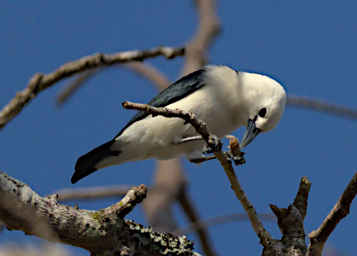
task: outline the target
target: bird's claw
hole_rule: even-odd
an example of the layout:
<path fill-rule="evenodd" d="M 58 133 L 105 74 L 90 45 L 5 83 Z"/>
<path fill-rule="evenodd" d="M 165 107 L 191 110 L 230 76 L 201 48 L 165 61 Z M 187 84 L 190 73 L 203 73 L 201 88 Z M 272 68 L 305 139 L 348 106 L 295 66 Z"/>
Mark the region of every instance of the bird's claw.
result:
<path fill-rule="evenodd" d="M 226 152 L 226 156 L 231 160 L 233 161 L 236 166 L 241 165 L 246 163 L 246 161 L 244 157 L 245 152 L 240 152 L 240 154 L 238 155 L 234 155 L 230 152 Z"/>
<path fill-rule="evenodd" d="M 211 135 L 209 136 L 208 145 L 208 150 L 206 151 L 209 151 L 213 153 L 213 152 L 217 152 L 221 150 L 222 148 L 222 144 L 220 140 L 217 136 L 213 135 Z"/>

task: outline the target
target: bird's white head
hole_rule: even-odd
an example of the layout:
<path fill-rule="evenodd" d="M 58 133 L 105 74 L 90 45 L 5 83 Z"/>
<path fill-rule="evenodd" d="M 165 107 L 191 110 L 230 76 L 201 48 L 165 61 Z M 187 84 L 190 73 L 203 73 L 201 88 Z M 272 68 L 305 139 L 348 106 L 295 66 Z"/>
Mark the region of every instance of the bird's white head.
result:
<path fill-rule="evenodd" d="M 268 131 L 276 127 L 281 118 L 285 108 L 287 98 L 285 90 L 278 82 L 267 76 L 258 74 L 248 73 L 241 74 L 242 89 L 244 93 L 244 99 L 246 102 L 248 116 L 246 118 L 246 122 L 247 128 L 242 140 L 241 147 L 247 146 L 259 133 Z"/>

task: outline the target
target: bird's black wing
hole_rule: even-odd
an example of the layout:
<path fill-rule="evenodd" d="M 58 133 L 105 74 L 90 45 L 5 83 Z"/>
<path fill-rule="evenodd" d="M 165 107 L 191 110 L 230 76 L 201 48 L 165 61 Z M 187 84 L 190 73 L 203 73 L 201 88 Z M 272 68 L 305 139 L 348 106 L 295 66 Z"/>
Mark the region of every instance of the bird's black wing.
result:
<path fill-rule="evenodd" d="M 200 69 L 181 78 L 162 91 L 146 104 L 156 107 L 164 107 L 181 99 L 185 97 L 204 86 L 204 80 L 203 78 L 205 71 L 204 69 Z M 135 122 L 145 118 L 149 114 L 140 110 L 125 126 L 115 137 L 116 138 L 122 134 L 125 129 Z"/>

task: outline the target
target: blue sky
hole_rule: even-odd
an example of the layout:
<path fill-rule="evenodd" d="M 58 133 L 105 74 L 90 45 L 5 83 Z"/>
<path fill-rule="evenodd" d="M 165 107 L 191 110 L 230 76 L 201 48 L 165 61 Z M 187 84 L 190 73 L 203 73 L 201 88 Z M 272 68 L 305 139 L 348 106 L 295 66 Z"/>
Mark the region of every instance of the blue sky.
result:
<path fill-rule="evenodd" d="M 209 63 L 230 65 L 236 69 L 254 71 L 269 74 L 281 81 L 289 93 L 323 99 L 335 103 L 357 108 L 355 78 L 357 31 L 356 3 L 349 1 L 311 1 L 253 0 L 249 1 L 219 1 L 218 14 L 224 29 L 209 53 Z M 4 106 L 17 92 L 25 87 L 30 77 L 37 72 L 50 72 L 63 63 L 97 52 L 107 53 L 135 49 L 144 49 L 161 45 L 180 46 L 189 40 L 195 31 L 197 18 L 191 1 L 133 1 L 70 1 L 41 1 L 29 2 L 3 1 L 0 11 L 0 27 L 2 34 L 0 42 L 1 65 L 0 106 Z M 90 81 L 61 109 L 56 108 L 55 97 L 65 83 L 60 83 L 39 95 L 22 113 L 0 132 L 0 169 L 32 186 L 39 194 L 48 194 L 62 188 L 110 185 L 151 183 L 155 162 L 150 160 L 112 167 L 92 175 L 75 185 L 69 184 L 74 164 L 79 155 L 113 137 L 134 113 L 122 109 L 120 103 L 125 100 L 146 102 L 157 93 L 149 82 L 122 68 L 116 67 L 103 72 Z M 259 136 L 246 150 L 247 165 L 235 169 L 248 196 L 259 212 L 268 212 L 270 202 L 284 208 L 293 201 L 301 176 L 307 176 L 312 183 L 308 213 L 305 223 L 307 233 L 317 227 L 333 206 L 356 169 L 355 156 L 357 122 L 299 109 L 288 108 L 280 124 L 273 132 Z M 182 160 L 190 183 L 190 191 L 202 218 L 241 212 L 242 208 L 231 191 L 226 177 L 219 164 L 214 161 L 197 166 Z M 230 223 L 210 228 L 216 250 L 221 254 L 256 255 L 262 251 L 249 223 Z M 353 239 L 357 222 L 357 204 L 352 204 L 350 215 L 338 227 L 328 240 L 329 246 L 337 248 L 350 256 L 355 251 Z M 148 61 L 173 80 L 177 79 L 183 63 L 182 59 L 167 60 L 159 58 Z M 35 240 L 16 232 L 5 231 L 0 236 L 0 243 L 15 241 L 29 242 Z M 82 208 L 98 209 L 110 205 L 115 200 L 107 200 L 94 203 L 79 203 Z M 129 216 L 139 222 L 146 223 L 140 207 Z M 275 224 L 265 223 L 276 239 L 281 237 Z M 183 216 L 177 209 L 176 214 L 180 223 L 185 224 Z M 88 255 L 84 250 L 73 249 L 79 255 Z M 235 134 L 242 136 L 242 129 Z"/>

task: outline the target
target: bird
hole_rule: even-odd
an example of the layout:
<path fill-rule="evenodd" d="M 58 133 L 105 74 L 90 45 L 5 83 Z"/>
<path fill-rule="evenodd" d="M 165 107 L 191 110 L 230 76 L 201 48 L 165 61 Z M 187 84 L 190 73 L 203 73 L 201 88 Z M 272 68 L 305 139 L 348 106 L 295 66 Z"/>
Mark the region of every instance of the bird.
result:
<path fill-rule="evenodd" d="M 181 78 L 155 96 L 148 104 L 155 107 L 165 107 L 169 109 L 177 109 L 194 113 L 196 117 L 206 123 L 210 132 L 218 137 L 221 138 L 243 126 L 247 127 L 240 145 L 243 149 L 254 140 L 258 134 L 272 130 L 279 122 L 284 111 L 287 99 L 285 90 L 279 82 L 266 75 L 255 73 L 239 71 L 223 65 L 208 65 Z M 79 158 L 75 165 L 75 171 L 71 179 L 72 184 L 100 169 L 114 165 L 119 165 L 126 162 L 142 160 L 153 158 L 160 160 L 172 159 L 184 155 L 193 162 L 202 158 L 207 150 L 206 145 L 202 138 L 190 124 L 179 118 L 168 118 L 158 115 L 154 116 L 140 110 L 120 131 L 114 138 L 90 151 Z"/>

